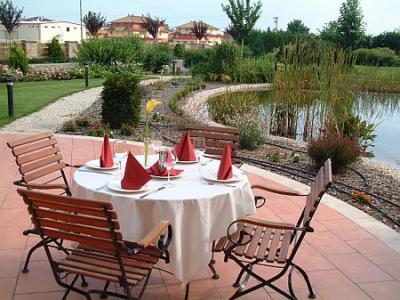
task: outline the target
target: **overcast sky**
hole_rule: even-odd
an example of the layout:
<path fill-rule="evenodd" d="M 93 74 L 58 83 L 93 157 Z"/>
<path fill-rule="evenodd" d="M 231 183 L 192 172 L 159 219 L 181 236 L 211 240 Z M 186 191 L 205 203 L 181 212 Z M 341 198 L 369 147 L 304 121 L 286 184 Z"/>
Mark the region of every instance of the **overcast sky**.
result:
<path fill-rule="evenodd" d="M 200 19 L 210 24 L 224 29 L 230 23 L 221 8 L 221 3 L 227 3 L 227 0 L 122 0 L 82 0 L 83 14 L 90 10 L 100 12 L 105 15 L 108 21 L 125 16 L 129 13 L 137 15 L 148 14 L 165 18 L 171 27 L 196 19 Z M 345 0 L 262 0 L 262 14 L 256 25 L 258 29 L 274 28 L 273 17 L 279 17 L 278 28 L 285 29 L 288 22 L 295 18 L 301 19 L 313 32 L 317 32 L 326 23 L 337 18 L 340 5 Z M 400 27 L 400 0 L 360 0 L 368 33 L 375 34 L 385 31 L 391 31 Z M 14 4 L 24 8 L 24 17 L 43 16 L 53 19 L 79 22 L 79 0 L 13 0 Z"/>

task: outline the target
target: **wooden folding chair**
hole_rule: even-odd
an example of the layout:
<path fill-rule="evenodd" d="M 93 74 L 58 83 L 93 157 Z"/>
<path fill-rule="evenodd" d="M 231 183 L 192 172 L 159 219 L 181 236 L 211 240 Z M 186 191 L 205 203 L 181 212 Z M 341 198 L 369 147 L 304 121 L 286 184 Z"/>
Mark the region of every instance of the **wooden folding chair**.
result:
<path fill-rule="evenodd" d="M 158 261 L 164 254 L 172 239 L 172 228 L 169 221 L 162 221 L 149 232 L 144 238 L 137 242 L 127 242 L 123 240 L 117 216 L 111 203 L 98 201 L 80 199 L 26 190 L 18 189 L 18 193 L 23 197 L 36 229 L 42 240 L 53 240 L 62 239 L 79 243 L 79 246 L 68 250 L 64 259 L 54 258 L 50 250 L 51 244 L 45 243 L 44 248 L 52 269 L 55 279 L 60 286 L 66 289 L 63 299 L 67 297 L 70 291 L 76 292 L 91 300 L 90 294 L 100 294 L 103 298 L 108 295 L 126 299 L 140 299 L 144 292 L 153 269 Z M 91 290 L 85 291 L 74 286 L 80 276 L 89 277 L 106 281 L 103 290 Z M 109 283 L 115 283 L 123 288 L 124 294 L 108 291 Z M 131 288 L 143 284 L 136 298 L 132 295 Z M 62 280 L 70 275 L 74 276 L 69 284 Z"/>
<path fill-rule="evenodd" d="M 238 289 L 230 299 L 234 299 L 247 294 L 262 287 L 267 286 L 271 288 L 289 299 L 297 299 L 293 290 L 292 283 L 292 273 L 294 269 L 298 270 L 303 277 L 307 285 L 310 299 L 315 297 L 310 281 L 305 271 L 299 266 L 294 263 L 293 260 L 306 234 L 314 231 L 310 224 L 322 197 L 331 185 L 332 181 L 331 162 L 327 160 L 318 173 L 309 193 L 306 198 L 306 204 L 300 216 L 296 225 L 286 223 L 270 222 L 250 217 L 242 218 L 232 223 L 228 228 L 226 237 L 219 239 L 213 251 L 225 253 L 224 261 L 231 259 L 242 268 L 234 284 Z M 259 265 L 268 266 L 281 269 L 279 273 L 269 279 L 265 279 L 260 275 L 253 271 L 254 265 Z M 283 276 L 289 269 L 288 282 L 289 294 L 273 284 L 277 280 Z M 245 289 L 247 282 L 251 276 L 261 282 L 252 287 Z M 242 281 L 243 274 L 247 275 Z"/>
<path fill-rule="evenodd" d="M 229 127 L 221 127 L 201 125 L 193 124 L 185 125 L 185 129 L 190 132 L 191 137 L 204 137 L 206 141 L 206 149 L 205 154 L 217 157 L 221 157 L 223 153 L 225 145 L 228 144 L 232 147 L 232 158 L 234 159 L 235 154 L 238 149 L 239 139 L 239 131 L 237 128 Z"/>
<path fill-rule="evenodd" d="M 65 167 L 79 167 L 69 165 L 63 162 L 63 157 L 58 146 L 57 141 L 53 136 L 51 132 L 42 133 L 23 138 L 13 141 L 9 141 L 7 144 L 15 158 L 17 166 L 22 178 L 14 182 L 15 185 L 25 187 L 30 190 L 34 189 L 45 190 L 61 190 L 61 194 L 71 196 L 69 185 L 64 170 Z M 42 240 L 30 249 L 22 271 L 24 273 L 29 273 L 28 266 L 32 253 L 37 249 L 43 246 L 46 241 Z M 37 234 L 36 228 L 23 231 L 23 235 L 33 234 Z M 60 241 L 53 240 L 60 247 L 62 247 Z"/>

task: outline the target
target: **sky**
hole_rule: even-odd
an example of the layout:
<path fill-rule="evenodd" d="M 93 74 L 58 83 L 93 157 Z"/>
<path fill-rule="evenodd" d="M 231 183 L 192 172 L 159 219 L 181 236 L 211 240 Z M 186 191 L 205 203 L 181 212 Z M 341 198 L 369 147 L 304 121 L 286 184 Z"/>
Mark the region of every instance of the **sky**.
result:
<path fill-rule="evenodd" d="M 116 0 L 81 0 L 83 13 L 86 14 L 89 10 L 99 12 L 109 21 L 125 16 L 129 14 L 158 16 L 166 19 L 169 26 L 174 27 L 192 20 L 202 20 L 223 30 L 230 22 L 221 8 L 221 3 L 227 4 L 228 0 Z M 294 19 L 300 19 L 316 34 L 326 23 L 338 18 L 340 5 L 345 0 L 261 0 L 263 5 L 261 16 L 255 27 L 259 29 L 275 28 L 273 18 L 278 16 L 278 28 L 285 30 L 288 22 Z M 360 0 L 366 24 L 366 31 L 370 34 L 378 34 L 384 31 L 391 31 L 395 29 L 400 29 L 400 0 Z M 79 22 L 79 0 L 12 0 L 19 7 L 24 7 L 24 17 L 42 16 L 52 19 Z"/>

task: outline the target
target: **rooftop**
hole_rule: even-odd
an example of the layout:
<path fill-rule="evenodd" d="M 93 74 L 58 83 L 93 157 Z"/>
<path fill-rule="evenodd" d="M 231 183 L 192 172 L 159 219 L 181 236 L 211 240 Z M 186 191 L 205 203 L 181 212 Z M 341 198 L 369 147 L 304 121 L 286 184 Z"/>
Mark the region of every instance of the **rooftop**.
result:
<path fill-rule="evenodd" d="M 192 21 L 178 26 L 175 28 L 180 29 L 192 29 L 194 25 L 194 22 Z M 218 30 L 220 29 L 216 27 L 208 24 L 204 22 L 203 23 L 207 25 L 209 30 Z"/>

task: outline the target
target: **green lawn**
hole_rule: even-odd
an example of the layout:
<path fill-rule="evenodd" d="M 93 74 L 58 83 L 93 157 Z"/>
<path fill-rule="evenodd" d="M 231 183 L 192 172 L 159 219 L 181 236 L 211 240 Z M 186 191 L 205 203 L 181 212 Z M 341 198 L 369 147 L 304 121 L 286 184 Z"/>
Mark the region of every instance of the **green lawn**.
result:
<path fill-rule="evenodd" d="M 85 84 L 84 79 L 75 79 L 73 80 L 60 80 L 14 83 L 14 106 L 15 118 L 8 118 L 8 102 L 6 84 L 1 82 L 0 86 L 0 128 L 16 119 L 27 115 L 39 110 L 48 104 L 62 97 L 85 89 Z M 94 87 L 102 85 L 104 79 L 90 79 L 89 87 Z"/>

